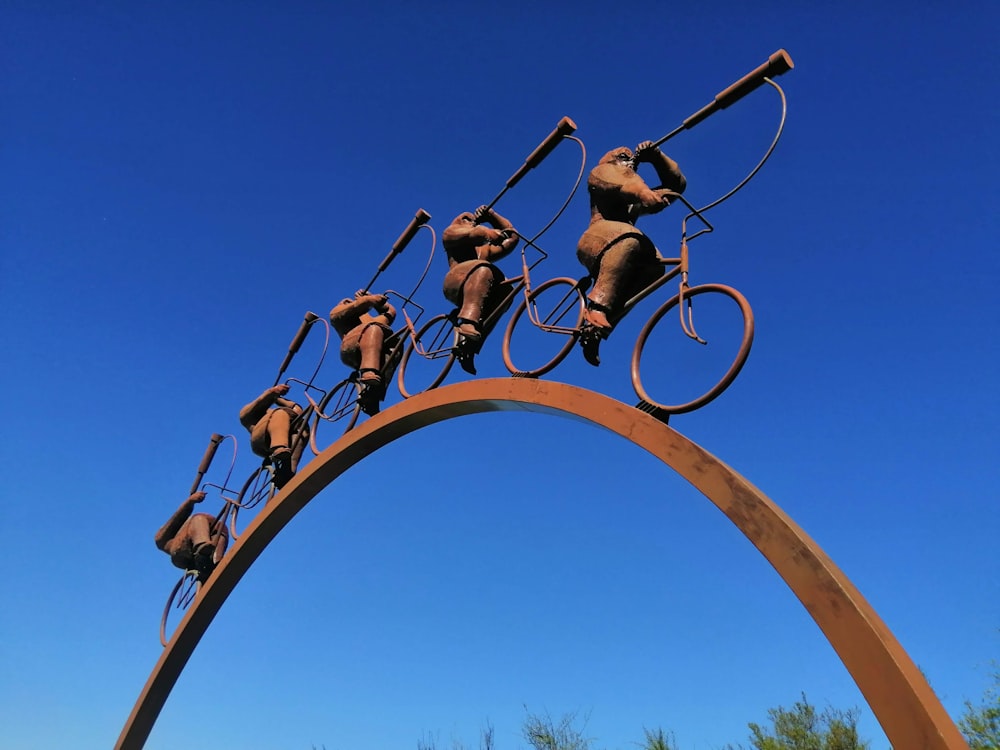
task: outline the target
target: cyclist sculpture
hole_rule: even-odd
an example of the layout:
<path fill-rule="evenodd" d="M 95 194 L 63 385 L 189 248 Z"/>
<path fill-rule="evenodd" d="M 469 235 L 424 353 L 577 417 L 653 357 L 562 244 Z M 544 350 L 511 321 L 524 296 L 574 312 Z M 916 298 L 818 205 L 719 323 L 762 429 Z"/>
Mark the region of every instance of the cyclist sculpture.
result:
<path fill-rule="evenodd" d="M 612 326 L 606 315 L 616 312 L 623 302 L 664 274 L 662 259 L 651 241 L 633 225 L 639 216 L 659 212 L 669 204 L 668 194 L 684 192 L 686 181 L 677 164 L 648 140 L 637 146 L 635 153 L 623 146 L 608 152 L 591 172 L 588 179 L 591 214 L 590 225 L 578 242 L 577 257 L 587 269 L 594 283 L 587 296 L 587 306 L 580 339 L 586 361 L 595 366 L 599 364 L 599 342 L 610 334 Z M 636 165 L 645 162 L 653 165 L 660 181 L 658 189 L 651 189 L 635 170 Z"/>
<path fill-rule="evenodd" d="M 474 356 L 480 349 L 484 333 L 482 326 L 483 319 L 491 313 L 501 295 L 494 293 L 505 278 L 503 272 L 492 263 L 509 255 L 518 245 L 518 237 L 511 222 L 486 205 L 477 209 L 475 213 L 463 212 L 442 233 L 442 241 L 450 268 L 444 279 L 443 290 L 445 298 L 458 307 L 456 356 L 462 368 L 471 374 L 475 374 Z"/>
<path fill-rule="evenodd" d="M 391 326 L 397 315 L 386 294 L 371 294 L 359 289 L 353 299 L 345 298 L 332 309 L 329 316 L 331 325 L 342 338 L 340 354 L 342 362 L 358 372 L 359 395 L 361 410 L 370 416 L 378 413 L 385 392 L 382 371 L 391 347 L 385 344 L 393 332 Z M 378 315 L 366 314 L 374 308 Z"/>
<path fill-rule="evenodd" d="M 240 422 L 251 434 L 251 448 L 254 453 L 269 460 L 274 467 L 274 484 L 279 489 L 294 476 L 303 445 L 294 450 L 290 438 L 292 422 L 302 411 L 301 405 L 282 397 L 290 391 L 288 384 L 279 384 L 269 388 L 253 401 L 243 407 L 240 412 Z"/>
<path fill-rule="evenodd" d="M 197 570 L 200 581 L 206 579 L 225 552 L 228 542 L 228 536 L 224 523 L 218 523 L 218 518 L 206 513 L 192 514 L 195 504 L 200 503 L 206 496 L 205 492 L 199 491 L 191 494 L 179 507 L 170 518 L 158 531 L 155 536 L 156 546 L 169 555 L 173 564 L 183 570 Z"/>

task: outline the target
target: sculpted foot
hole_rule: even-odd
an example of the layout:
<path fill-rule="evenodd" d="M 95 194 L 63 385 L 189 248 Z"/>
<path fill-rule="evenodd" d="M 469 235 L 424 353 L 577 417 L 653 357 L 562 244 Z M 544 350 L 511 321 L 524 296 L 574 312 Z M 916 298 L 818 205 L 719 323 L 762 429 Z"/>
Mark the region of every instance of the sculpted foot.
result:
<path fill-rule="evenodd" d="M 209 541 L 198 544 L 195 548 L 194 553 L 196 565 L 199 569 L 203 569 L 214 564 L 215 543 Z"/>
<path fill-rule="evenodd" d="M 380 402 L 384 397 L 385 390 L 381 373 L 377 370 L 365 368 L 360 371 L 358 381 L 361 388 L 359 398 L 361 410 L 367 415 L 372 416 L 380 412 Z"/>
<path fill-rule="evenodd" d="M 602 327 L 594 324 L 586 318 L 582 326 L 579 340 L 585 361 L 594 366 L 600 366 L 600 357 L 599 352 L 600 344 L 603 339 L 607 338 L 611 330 L 611 326 Z"/>
<path fill-rule="evenodd" d="M 294 471 L 291 466 L 291 460 L 292 456 L 290 448 L 286 446 L 275 446 L 271 452 L 270 459 L 273 470 L 273 482 L 276 488 L 280 489 L 293 477 Z"/>
<path fill-rule="evenodd" d="M 584 323 L 598 330 L 603 338 L 607 337 L 613 327 L 606 317 L 606 310 L 592 303 L 590 303 L 584 312 Z"/>

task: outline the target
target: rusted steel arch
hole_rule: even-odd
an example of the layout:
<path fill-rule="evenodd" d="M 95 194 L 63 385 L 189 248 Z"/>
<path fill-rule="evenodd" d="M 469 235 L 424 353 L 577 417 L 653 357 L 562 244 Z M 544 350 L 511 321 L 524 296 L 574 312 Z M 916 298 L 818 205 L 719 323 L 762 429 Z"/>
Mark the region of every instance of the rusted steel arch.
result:
<path fill-rule="evenodd" d="M 253 521 L 202 589 L 155 666 L 116 744 L 120 750 L 141 748 L 180 673 L 214 617 L 245 572 L 274 537 L 313 498 L 343 472 L 391 441 L 430 424 L 473 413 L 522 410 L 580 418 L 619 434 L 659 458 L 695 486 L 737 526 L 775 568 L 819 625 L 861 690 L 892 745 L 901 750 L 969 750 L 966 743 L 918 669 L 866 600 L 815 542 L 776 505 L 748 481 L 702 448 L 651 416 L 601 394 L 565 384 L 527 379 L 487 379 L 469 381 L 420 394 L 396 405 L 358 426 L 312 460 Z"/>

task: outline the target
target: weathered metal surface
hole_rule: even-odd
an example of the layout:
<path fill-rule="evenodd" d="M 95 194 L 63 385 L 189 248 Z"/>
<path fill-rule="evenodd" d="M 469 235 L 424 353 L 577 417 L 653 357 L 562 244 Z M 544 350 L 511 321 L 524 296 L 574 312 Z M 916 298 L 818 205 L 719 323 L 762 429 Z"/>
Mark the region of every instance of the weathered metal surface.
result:
<path fill-rule="evenodd" d="M 855 680 L 893 746 L 905 750 L 969 750 L 966 743 L 914 663 L 865 599 L 811 538 L 774 503 L 728 466 L 654 417 L 608 397 L 570 385 L 526 379 L 514 378 L 471 381 L 419 394 L 370 419 L 340 439 L 302 469 L 252 523 L 201 590 L 153 670 L 115 746 L 120 750 L 141 748 L 180 673 L 218 610 L 253 562 L 287 523 L 313 498 L 342 473 L 393 440 L 428 425 L 467 414 L 511 410 L 537 411 L 582 419 L 621 435 L 666 463 L 697 488 L 738 527 L 774 567 L 817 622 Z"/>

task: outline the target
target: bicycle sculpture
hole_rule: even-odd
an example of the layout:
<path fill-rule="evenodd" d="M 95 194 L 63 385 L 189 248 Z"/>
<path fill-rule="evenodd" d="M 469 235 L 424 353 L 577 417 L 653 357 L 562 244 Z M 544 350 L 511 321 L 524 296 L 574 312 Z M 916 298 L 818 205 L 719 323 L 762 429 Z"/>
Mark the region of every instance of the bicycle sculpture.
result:
<path fill-rule="evenodd" d="M 404 398 L 438 387 L 446 378 L 456 360 L 468 371 L 475 374 L 471 360 L 480 350 L 486 338 L 520 293 L 531 294 L 531 271 L 549 255 L 535 243 L 558 219 L 568 206 L 582 179 L 585 170 L 586 152 L 582 140 L 573 136 L 577 125 L 565 116 L 508 180 L 495 198 L 472 214 L 460 214 L 446 233 L 465 222 L 472 225 L 467 229 L 457 229 L 454 236 L 479 232 L 482 247 L 492 245 L 507 251 L 487 254 L 481 250 L 477 256 L 457 259 L 473 264 L 482 264 L 492 258 L 501 257 L 511 251 L 519 239 L 523 241 L 521 245 L 522 275 L 506 279 L 494 275 L 489 294 L 489 300 L 483 316 L 474 321 L 462 319 L 462 305 L 449 312 L 434 316 L 417 332 L 403 354 L 398 373 L 398 388 Z M 555 215 L 540 231 L 530 237 L 521 234 L 509 222 L 494 211 L 494 205 L 531 170 L 537 167 L 564 139 L 575 141 L 581 149 L 581 168 L 570 193 Z M 526 254 L 530 246 L 539 256 L 530 262 Z M 495 229 L 489 230 L 481 226 L 485 222 L 492 224 Z"/>
<path fill-rule="evenodd" d="M 293 475 L 307 446 L 315 456 L 321 452 L 318 441 L 321 424 L 340 423 L 344 432 L 353 428 L 362 412 L 377 413 L 379 403 L 384 397 L 384 389 L 373 386 L 371 379 L 364 383 L 362 361 L 349 363 L 352 369 L 349 375 L 327 391 L 316 384 L 329 347 L 331 323 L 312 312 L 307 312 L 288 349 L 272 388 L 281 390 L 282 395 L 293 387 L 301 391 L 303 399 L 307 402 L 304 408 L 293 402 L 286 408 L 291 410 L 287 451 Z M 414 335 L 414 324 L 407 311 L 408 306 L 420 307 L 411 300 L 428 272 L 426 268 L 414 288 L 407 296 L 389 289 L 384 295 L 370 295 L 364 290 L 360 290 L 353 301 L 363 307 L 373 298 L 381 299 L 380 305 L 387 305 L 388 296 L 399 297 L 405 323 L 400 330 L 378 338 L 374 357 L 382 359 L 378 370 L 379 384 L 391 379 L 400 358 L 406 337 Z M 265 459 L 244 484 L 229 515 L 229 529 L 235 539 L 240 533 L 237 523 L 240 518 L 247 519 L 245 511 L 265 506 L 288 479 L 282 475 L 282 464 L 272 456 Z M 323 329 L 324 335 L 316 365 L 307 380 L 293 377 L 282 378 L 312 330 L 317 324 Z M 433 254 L 433 229 L 426 225 L 431 215 L 420 209 L 394 244 L 368 285 L 372 286 L 379 276 L 404 249 L 423 226 L 432 232 L 431 258 Z M 358 331 L 357 349 L 365 346 L 363 331 Z M 376 323 L 379 327 L 378 333 L 382 334 L 382 323 Z M 359 329 L 367 324 L 359 322 Z"/>
<path fill-rule="evenodd" d="M 641 143 L 634 156 L 628 148 L 610 153 L 605 159 L 620 159 L 623 169 L 633 173 L 638 160 L 653 161 L 660 145 L 679 133 L 694 126 L 715 112 L 729 106 L 765 83 L 776 89 L 781 101 L 781 115 L 776 135 L 761 160 L 742 181 L 721 197 L 698 209 L 680 194 L 685 182 L 677 169 L 671 186 L 654 188 L 655 196 L 647 201 L 682 202 L 690 212 L 682 219 L 679 257 L 663 258 L 655 251 L 658 263 L 671 270 L 654 274 L 655 278 L 615 308 L 600 310 L 606 314 L 607 327 L 593 325 L 587 313 L 585 294 L 595 280 L 594 272 L 579 280 L 564 278 L 549 280 L 527 295 L 512 314 L 503 341 L 504 366 L 516 377 L 540 377 L 560 364 L 578 340 L 588 360 L 597 365 L 596 349 L 599 342 L 637 304 L 674 278 L 680 276 L 678 292 L 654 312 L 639 334 L 631 357 L 631 381 L 640 401 L 637 407 L 661 418 L 692 411 L 712 401 L 732 383 L 748 357 L 754 334 L 753 314 L 748 303 L 741 293 L 729 286 L 718 284 L 689 285 L 689 241 L 714 230 L 703 214 L 731 197 L 755 175 L 771 155 L 783 131 L 786 109 L 785 93 L 771 78 L 793 69 L 792 60 L 784 50 L 778 50 L 762 65 L 717 95 L 712 102 L 684 120 L 680 126 L 657 141 Z M 681 330 L 688 339 L 703 345 L 708 344 L 696 331 L 693 299 L 720 295 L 735 303 L 742 319 L 742 334 L 733 361 L 719 379 L 701 395 L 682 402 L 657 400 L 648 393 L 642 378 L 642 360 L 645 346 L 654 328 L 675 307 L 679 309 Z M 528 320 L 532 327 L 546 334 L 556 352 L 547 359 L 529 361 L 527 352 L 515 351 L 526 332 L 522 320 Z M 688 236 L 688 221 L 696 216 L 702 227 Z M 625 224 L 630 224 L 641 211 L 629 206 Z M 662 179 L 671 170 L 657 168 Z M 638 236 L 648 242 L 644 235 L 633 229 L 632 237 Z M 591 193 L 596 192 L 592 172 Z"/>
<path fill-rule="evenodd" d="M 190 507 L 185 510 L 186 505 L 202 502 L 207 488 L 217 489 L 223 501 L 222 509 L 213 517 L 198 519 L 208 514 L 196 514 L 185 519 L 179 529 L 172 528 L 180 519 L 177 513 L 157 534 L 157 546 L 171 554 L 174 564 L 184 568 L 184 572 L 171 591 L 161 617 L 160 628 L 160 641 L 163 646 L 167 645 L 171 614 L 184 612 L 195 597 L 201 586 L 221 559 L 228 542 L 226 531 L 227 518 L 234 506 L 235 491 L 228 487 L 235 463 L 237 451 L 236 438 L 231 435 L 224 436 L 216 433 L 211 436 L 209 444 L 199 466 L 187 500 L 179 510 L 181 515 L 190 515 Z M 219 446 L 227 438 L 233 443 L 232 459 L 221 483 L 201 482 L 213 461 Z M 201 523 L 207 528 L 188 531 L 184 526 Z M 199 540 L 199 536 L 209 538 Z"/>
<path fill-rule="evenodd" d="M 605 427 L 671 465 L 725 513 L 771 563 L 807 607 L 867 697 L 895 746 L 956 750 L 967 746 L 919 671 L 850 582 L 780 508 L 710 454 L 676 433 L 671 436 L 615 399 L 566 384 L 538 387 L 516 381 L 457 386 L 455 393 L 400 407 L 399 419 L 388 418 L 323 456 L 308 481 L 290 484 L 287 504 L 278 506 L 244 539 L 238 539 L 238 517 L 243 523 L 292 479 L 307 446 L 315 456 L 322 452 L 317 436 L 326 422 L 350 432 L 362 413 L 375 416 L 386 396 L 385 385 L 395 375 L 404 399 L 441 384 L 456 360 L 471 374 L 482 343 L 520 294 L 502 341 L 503 362 L 514 378 L 537 378 L 553 370 L 578 343 L 588 363 L 598 365 L 600 345 L 636 305 L 679 276 L 677 293 L 656 309 L 642 328 L 632 350 L 630 375 L 641 409 L 663 421 L 711 402 L 731 384 L 747 360 L 754 333 L 753 314 L 743 294 L 723 284 L 689 285 L 689 242 L 715 229 L 704 215 L 744 187 L 768 160 L 782 133 L 786 111 L 785 93 L 772 79 L 794 67 L 786 52 L 780 50 L 662 138 L 610 151 L 590 173 L 591 224 L 578 245 L 578 256 L 589 272 L 582 278 L 554 278 L 534 287 L 530 274 L 548 255 L 536 242 L 562 214 L 578 188 L 586 167 L 586 152 L 571 120 L 565 117 L 523 163 L 492 202 L 456 219 L 442 237 L 454 276 L 444 284 L 455 309 L 415 327 L 425 309 L 412 301 L 430 266 L 436 242 L 426 211 L 418 211 L 368 284 L 333 308 L 328 321 L 308 311 L 288 348 L 273 385 L 242 410 L 241 421 L 251 432 L 251 449 L 263 459 L 237 493 L 229 486 L 236 460 L 236 438 L 213 433 L 188 497 L 156 535 L 156 543 L 184 573 L 171 590 L 160 621 L 160 639 L 166 650 L 142 692 L 116 746 L 122 750 L 141 747 L 192 648 L 245 569 L 303 504 L 366 452 L 442 418 L 485 411 L 504 404 L 546 408 Z M 682 195 L 687 185 L 678 165 L 658 150 L 666 141 L 766 84 L 776 89 L 782 103 L 777 134 L 759 163 L 728 193 L 698 209 Z M 709 388 L 688 399 L 653 397 L 646 388 L 655 380 L 642 371 L 660 346 L 647 346 L 661 321 L 677 307 L 683 341 L 705 345 L 705 301 L 723 300 L 743 320 L 735 353 Z M 580 174 L 562 207 L 541 231 L 527 238 L 493 206 L 566 138 L 578 142 L 582 156 Z M 423 226 L 431 232 L 431 249 L 425 269 L 410 294 L 370 292 L 376 280 Z M 665 258 L 634 224 L 639 215 L 656 213 L 675 201 L 685 205 L 678 256 Z M 352 372 L 327 391 L 315 385 L 328 349 L 331 326 L 342 338 L 340 357 Z M 283 376 L 317 323 L 326 332 L 315 368 L 306 379 Z M 203 481 L 223 440 L 233 439 L 233 457 L 222 481 Z M 505 280 L 491 262 L 510 253 L 520 244 L 522 275 Z M 193 512 L 213 487 L 224 502 L 217 515 Z M 642 162 L 654 166 L 661 184 L 651 189 L 635 170 Z M 192 604 L 182 639 L 170 634 L 172 622 Z M 542 351 L 524 344 L 530 332 L 552 347 Z M 225 561 L 229 533 L 237 542 Z M 394 330 L 397 308 L 396 300 L 404 322 Z M 212 596 L 197 597 L 205 581 Z M 293 389 L 306 405 L 287 398 Z"/>
<path fill-rule="evenodd" d="M 354 368 L 350 376 L 336 385 L 320 400 L 312 404 L 315 410 L 314 437 L 310 446 L 316 456 L 320 452 L 315 436 L 321 421 L 334 422 L 347 418 L 345 432 L 356 424 L 360 412 L 375 414 L 386 395 L 385 384 L 391 381 L 402 358 L 405 346 L 418 335 L 416 327 L 425 310 L 413 299 L 426 277 L 433 260 L 436 238 L 435 230 L 427 223 L 432 216 L 421 208 L 380 264 L 372 280 L 351 299 L 345 299 L 331 310 L 331 321 L 336 329 L 339 321 L 357 318 L 359 322 L 343 332 L 342 357 L 345 363 Z M 370 294 L 367 290 L 373 286 L 378 277 L 405 248 L 422 227 L 431 233 L 430 251 L 423 271 L 411 291 L 405 295 L 390 289 L 381 294 Z M 403 319 L 398 329 L 391 328 L 398 312 L 390 299 L 397 299 Z M 376 316 L 359 315 L 362 308 L 373 308 L 380 314 Z M 409 315 L 411 307 L 416 311 L 414 316 Z"/>
<path fill-rule="evenodd" d="M 615 225 L 606 245 L 626 239 L 652 259 L 653 269 L 626 285 L 620 303 L 592 289 L 601 286 L 602 247 L 600 242 L 584 278 L 559 277 L 534 286 L 531 274 L 549 255 L 537 241 L 559 219 L 574 196 L 586 171 L 586 149 L 567 116 L 529 155 L 491 202 L 456 218 L 442 237 L 449 256 L 453 309 L 416 327 L 426 310 L 413 300 L 431 268 L 437 238 L 427 212 L 420 208 L 380 264 L 369 283 L 331 309 L 329 320 L 307 311 L 286 352 L 273 385 L 241 411 L 241 421 L 251 434 L 251 448 L 263 459 L 237 491 L 229 486 L 237 456 L 235 437 L 213 434 L 188 498 L 157 535 L 157 543 L 185 572 L 172 590 L 161 620 L 160 639 L 166 645 L 170 613 L 187 608 L 225 551 L 229 536 L 237 540 L 253 511 L 265 506 L 295 473 L 307 447 L 315 457 L 325 448 L 318 437 L 326 424 L 336 424 L 341 433 L 353 429 L 361 414 L 377 415 L 386 396 L 385 384 L 395 377 L 403 399 L 441 385 L 456 361 L 474 375 L 473 359 L 499 321 L 519 297 L 502 339 L 503 363 L 514 377 L 538 378 L 554 369 L 579 342 L 589 362 L 598 364 L 598 347 L 624 316 L 671 280 L 680 277 L 677 293 L 656 309 L 638 334 L 631 356 L 631 382 L 640 400 L 637 407 L 665 420 L 669 415 L 692 411 L 716 398 L 734 380 L 748 357 L 754 331 L 752 310 L 741 292 L 721 284 L 689 285 L 689 242 L 715 229 L 704 214 L 736 193 L 758 172 L 774 150 L 784 127 L 786 108 L 784 92 L 771 78 L 792 69 L 793 63 L 784 50 L 777 51 L 768 61 L 729 87 L 659 140 L 642 142 L 634 152 L 623 147 L 607 154 L 592 172 L 588 182 L 595 221 Z M 658 150 L 663 143 L 767 83 L 779 93 L 782 111 L 776 135 L 759 163 L 729 193 L 698 209 L 682 195 L 686 183 L 676 164 Z M 743 326 L 732 362 L 711 387 L 690 400 L 657 400 L 647 390 L 642 367 L 652 332 L 677 307 L 685 338 L 706 345 L 695 322 L 695 305 L 713 297 L 734 303 Z M 553 217 L 535 234 L 527 237 L 493 207 L 564 140 L 580 145 L 581 167 L 569 194 Z M 376 281 L 423 227 L 431 233 L 430 253 L 422 273 L 409 293 L 370 291 Z M 633 223 L 638 215 L 657 212 L 675 201 L 685 205 L 678 257 L 664 258 Z M 340 357 L 351 373 L 327 390 L 317 384 L 329 345 L 331 327 L 341 336 Z M 303 378 L 284 375 L 316 326 L 324 331 L 313 370 Z M 223 480 L 201 484 L 222 440 L 233 440 L 233 456 Z M 521 275 L 505 279 L 491 262 L 512 252 L 520 245 Z M 208 488 L 217 489 L 224 505 L 215 516 L 191 513 Z M 639 163 L 652 163 L 663 185 L 650 189 L 635 171 Z M 532 331 L 541 339 L 529 348 L 524 341 Z M 617 204 L 604 203 L 603 191 L 613 194 Z M 203 526 L 208 529 L 215 546 L 207 546 Z M 692 218 L 700 222 L 690 235 L 688 225 Z M 294 390 L 303 405 L 288 397 Z"/>

